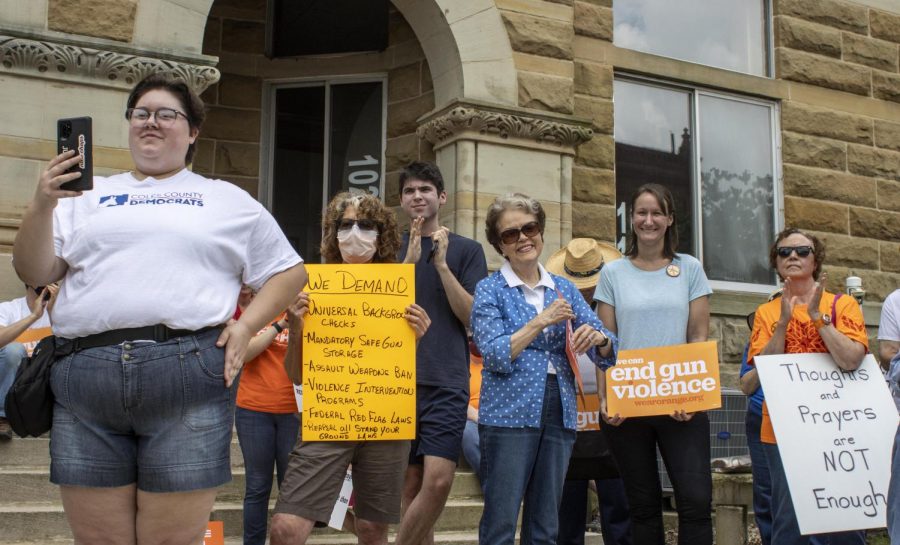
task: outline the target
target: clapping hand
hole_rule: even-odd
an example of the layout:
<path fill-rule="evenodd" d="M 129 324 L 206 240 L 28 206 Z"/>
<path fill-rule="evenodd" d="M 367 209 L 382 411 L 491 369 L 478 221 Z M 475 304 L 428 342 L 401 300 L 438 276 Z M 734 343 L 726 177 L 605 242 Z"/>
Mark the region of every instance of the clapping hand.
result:
<path fill-rule="evenodd" d="M 407 250 L 403 263 L 417 263 L 421 256 L 421 227 L 424 222 L 424 218 L 420 216 L 411 220 Z"/>

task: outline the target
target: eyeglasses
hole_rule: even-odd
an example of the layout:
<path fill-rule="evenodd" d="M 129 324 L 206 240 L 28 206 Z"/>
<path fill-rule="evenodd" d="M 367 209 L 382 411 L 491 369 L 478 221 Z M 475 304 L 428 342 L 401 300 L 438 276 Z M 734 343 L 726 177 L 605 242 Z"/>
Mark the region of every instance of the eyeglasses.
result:
<path fill-rule="evenodd" d="M 813 247 L 809 246 L 785 246 L 776 248 L 777 255 L 783 258 L 787 258 L 794 252 L 796 252 L 797 256 L 801 258 L 804 258 L 808 256 L 812 253 L 814 253 Z"/>
<path fill-rule="evenodd" d="M 125 117 L 133 124 L 139 124 L 147 122 L 153 116 L 158 124 L 168 126 L 172 125 L 177 119 L 179 115 L 188 120 L 187 115 L 177 110 L 169 108 L 160 108 L 154 111 L 151 111 L 145 108 L 128 108 Z"/>
<path fill-rule="evenodd" d="M 526 224 L 519 228 L 514 228 L 505 230 L 500 233 L 500 239 L 503 244 L 512 244 L 519 240 L 521 234 L 523 234 L 527 237 L 531 238 L 541 234 L 541 229 L 539 223 L 535 221 Z"/>
<path fill-rule="evenodd" d="M 350 230 L 354 225 L 358 226 L 360 230 L 368 231 L 377 230 L 378 224 L 376 221 L 368 219 L 343 219 L 336 222 L 338 230 Z"/>

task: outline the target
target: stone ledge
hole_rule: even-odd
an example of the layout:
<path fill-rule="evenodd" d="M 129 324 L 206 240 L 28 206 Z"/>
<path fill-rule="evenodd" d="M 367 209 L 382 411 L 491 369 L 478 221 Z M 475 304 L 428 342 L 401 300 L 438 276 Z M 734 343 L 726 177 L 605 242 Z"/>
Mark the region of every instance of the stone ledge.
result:
<path fill-rule="evenodd" d="M 523 109 L 510 109 L 473 101 L 454 102 L 419 119 L 418 136 L 434 145 L 435 150 L 461 139 L 495 141 L 511 145 L 542 149 L 574 155 L 575 147 L 591 139 L 593 135 L 589 122 L 575 117 Z"/>
<path fill-rule="evenodd" d="M 801 102 L 813 106 L 891 121 L 900 122 L 900 108 L 896 108 L 896 102 L 900 102 L 900 75 L 875 70 L 872 78 L 877 78 L 874 98 L 795 81 L 774 79 L 741 73 L 617 47 L 611 43 L 593 38 L 575 35 L 573 45 L 575 68 L 575 93 L 603 96 L 589 90 L 590 86 L 584 82 L 586 76 L 602 77 L 601 83 L 609 79 L 608 90 L 610 98 L 613 69 L 618 72 L 652 76 L 699 87 L 729 91 L 742 95 L 755 95 L 760 97 Z M 602 73 L 608 69 L 608 78 Z"/>
<path fill-rule="evenodd" d="M 200 94 L 209 86 L 220 80 L 220 73 L 213 65 L 216 59 L 208 57 L 195 57 L 191 63 L 180 60 L 171 52 L 155 52 L 106 43 L 110 40 L 74 40 L 63 34 L 30 35 L 0 28 L 0 73 L 10 73 L 25 76 L 61 80 L 70 83 L 78 80 L 95 85 L 120 89 L 129 89 L 136 83 L 151 73 L 166 72 L 182 78 Z"/>

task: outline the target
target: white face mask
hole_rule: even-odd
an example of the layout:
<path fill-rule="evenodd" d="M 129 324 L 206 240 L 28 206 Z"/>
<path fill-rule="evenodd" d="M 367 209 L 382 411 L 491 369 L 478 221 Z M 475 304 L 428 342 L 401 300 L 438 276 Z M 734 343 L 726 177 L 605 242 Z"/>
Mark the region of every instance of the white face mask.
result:
<path fill-rule="evenodd" d="M 377 230 L 363 230 L 359 229 L 358 225 L 354 224 L 351 229 L 345 229 L 337 231 L 337 237 L 341 254 L 345 263 L 366 263 L 370 261 L 374 255 L 376 250 L 376 243 L 378 234 Z"/>

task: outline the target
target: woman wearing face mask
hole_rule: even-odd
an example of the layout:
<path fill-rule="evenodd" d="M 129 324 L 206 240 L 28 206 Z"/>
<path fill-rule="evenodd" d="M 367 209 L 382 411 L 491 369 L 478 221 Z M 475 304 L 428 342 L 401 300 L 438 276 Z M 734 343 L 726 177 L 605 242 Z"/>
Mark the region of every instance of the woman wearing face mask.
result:
<path fill-rule="evenodd" d="M 340 491 L 347 466 L 351 463 L 355 498 L 355 530 L 361 543 L 386 544 L 388 524 L 399 522 L 401 491 L 409 453 L 409 441 L 324 441 L 306 442 L 299 440 L 289 460 L 287 473 L 282 484 L 272 520 L 271 541 L 273 545 L 293 545 L 305 543 L 316 521 L 327 521 Z M 323 236 L 321 251 L 326 263 L 394 263 L 400 245 L 400 234 L 394 213 L 374 196 L 339 193 L 329 204 L 323 217 Z M 308 294 L 302 292 L 288 310 L 290 332 L 285 367 L 291 380 L 298 385 L 302 383 L 301 357 L 303 317 L 308 308 Z M 406 319 L 419 339 L 424 335 L 431 322 L 425 310 L 414 304 L 406 308 Z"/>

